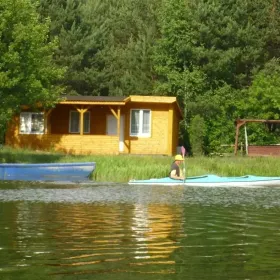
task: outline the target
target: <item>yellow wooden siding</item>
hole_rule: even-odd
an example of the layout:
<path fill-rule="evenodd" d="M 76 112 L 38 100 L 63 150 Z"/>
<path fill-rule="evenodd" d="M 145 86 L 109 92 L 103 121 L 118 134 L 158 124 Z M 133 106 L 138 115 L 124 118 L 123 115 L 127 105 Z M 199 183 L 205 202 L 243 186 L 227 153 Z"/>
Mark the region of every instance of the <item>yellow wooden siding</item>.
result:
<path fill-rule="evenodd" d="M 163 154 L 167 155 L 171 153 L 168 148 L 168 123 L 169 113 L 168 109 L 170 104 L 154 104 L 134 103 L 130 103 L 122 112 L 125 116 L 125 149 L 124 153 L 137 154 Z M 151 137 L 144 137 L 130 136 L 130 113 L 131 109 L 151 109 Z"/>
<path fill-rule="evenodd" d="M 67 105 L 59 104 L 51 111 L 48 122 L 48 134 L 42 135 L 27 135 L 19 134 L 19 117 L 15 117 L 12 123 L 10 123 L 9 128 L 6 134 L 6 144 L 15 147 L 28 147 L 34 149 L 60 151 L 77 154 L 119 154 L 119 137 L 116 135 L 106 135 L 106 114 L 113 114 L 108 106 L 89 106 L 90 118 L 90 134 L 81 135 L 77 134 L 69 134 L 69 112 L 77 109 L 72 105 Z M 176 148 L 178 144 L 178 134 L 179 128 L 178 124 L 181 117 L 175 97 L 167 97 L 167 102 L 163 102 L 164 97 L 144 97 L 138 96 L 131 99 L 135 101 L 127 103 L 125 107 L 120 107 L 120 114 L 125 117 L 124 138 L 124 154 L 148 154 L 171 155 L 176 153 Z M 131 109 L 146 109 L 151 110 L 151 137 L 138 137 L 130 136 L 130 113 Z M 117 106 L 112 107 L 117 113 Z M 79 104 L 75 106 L 79 109 Z M 159 102 L 151 102 L 152 100 Z M 139 101 L 144 100 L 144 102 Z"/>
<path fill-rule="evenodd" d="M 179 143 L 178 144 L 179 134 L 179 128 L 180 116 L 178 112 L 177 111 L 173 111 L 173 123 L 172 128 L 173 126 L 172 133 L 173 131 L 172 138 L 172 153 L 174 156 L 177 152 L 177 147 Z"/>
<path fill-rule="evenodd" d="M 118 154 L 118 148 L 119 142 L 117 136 L 92 135 L 61 135 L 60 141 L 55 145 L 55 150 L 69 153 L 80 154 Z"/>
<path fill-rule="evenodd" d="M 117 136 L 97 136 L 89 135 L 85 136 L 77 135 L 58 135 L 60 134 L 52 135 L 48 134 L 40 135 L 33 135 L 19 135 L 19 137 L 15 137 L 12 142 L 8 140 L 6 144 L 13 147 L 18 148 L 29 148 L 35 150 L 39 150 L 56 151 L 65 153 L 78 154 L 118 154 L 118 144 L 119 144 Z"/>
<path fill-rule="evenodd" d="M 119 141 L 117 136 L 97 135 L 61 134 L 19 134 L 19 117 L 15 117 L 10 123 L 6 135 L 6 144 L 13 147 L 18 148 L 28 148 L 36 150 L 50 150 L 63 152 L 67 153 L 78 154 L 118 154 L 118 149 Z"/>

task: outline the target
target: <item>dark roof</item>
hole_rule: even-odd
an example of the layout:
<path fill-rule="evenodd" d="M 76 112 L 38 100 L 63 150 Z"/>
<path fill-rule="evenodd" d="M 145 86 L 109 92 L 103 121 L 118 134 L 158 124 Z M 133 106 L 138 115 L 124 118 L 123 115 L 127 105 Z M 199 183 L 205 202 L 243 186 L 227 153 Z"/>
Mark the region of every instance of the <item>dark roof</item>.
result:
<path fill-rule="evenodd" d="M 61 97 L 66 99 L 66 101 L 83 101 L 100 102 L 122 102 L 128 97 L 124 96 L 72 96 L 66 95 Z"/>

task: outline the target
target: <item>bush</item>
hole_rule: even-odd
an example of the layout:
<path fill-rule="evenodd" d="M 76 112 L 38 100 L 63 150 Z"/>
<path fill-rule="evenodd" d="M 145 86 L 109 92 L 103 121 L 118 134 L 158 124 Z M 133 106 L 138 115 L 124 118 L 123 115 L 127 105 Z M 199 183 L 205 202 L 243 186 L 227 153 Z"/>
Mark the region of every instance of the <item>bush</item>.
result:
<path fill-rule="evenodd" d="M 190 141 L 192 149 L 192 152 L 194 156 L 204 155 L 205 153 L 205 146 L 206 126 L 203 117 L 199 116 L 201 115 L 197 115 L 191 120 L 190 127 Z"/>

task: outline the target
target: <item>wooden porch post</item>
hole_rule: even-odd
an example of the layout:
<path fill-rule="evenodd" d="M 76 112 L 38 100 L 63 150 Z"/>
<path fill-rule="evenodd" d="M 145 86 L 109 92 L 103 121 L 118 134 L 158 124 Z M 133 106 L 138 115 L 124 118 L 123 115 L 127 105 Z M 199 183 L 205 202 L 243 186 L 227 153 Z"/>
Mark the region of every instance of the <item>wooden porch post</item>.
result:
<path fill-rule="evenodd" d="M 77 108 L 77 110 L 80 114 L 80 135 L 83 135 L 84 133 L 84 113 L 88 111 L 88 108 Z"/>
<path fill-rule="evenodd" d="M 110 110 L 117 120 L 117 133 L 119 141 L 120 143 L 120 122 L 121 116 L 120 118 L 121 113 L 120 106 L 118 106 L 117 111 L 116 113 L 115 111 L 110 105 L 109 108 Z M 119 152 L 119 149 L 118 150 Z"/>
<path fill-rule="evenodd" d="M 83 135 L 84 127 L 83 123 L 84 125 L 84 110 L 81 110 L 80 113 L 80 135 Z"/>
<path fill-rule="evenodd" d="M 118 106 L 117 116 L 118 115 L 117 121 L 118 119 L 117 126 L 117 133 L 119 137 L 119 142 L 120 140 L 120 106 Z"/>

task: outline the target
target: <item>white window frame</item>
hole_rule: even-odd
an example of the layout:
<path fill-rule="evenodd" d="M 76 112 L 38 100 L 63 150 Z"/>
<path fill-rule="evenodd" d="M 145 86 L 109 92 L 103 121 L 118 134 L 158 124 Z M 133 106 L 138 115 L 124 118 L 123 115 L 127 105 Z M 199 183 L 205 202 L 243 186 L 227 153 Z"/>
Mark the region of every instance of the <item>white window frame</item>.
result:
<path fill-rule="evenodd" d="M 152 111 L 149 109 L 131 109 L 130 112 L 130 136 L 145 137 L 150 137 L 151 135 L 151 125 Z M 136 133 L 132 132 L 132 115 L 133 111 L 139 111 L 139 131 Z M 143 115 L 144 111 L 149 111 L 149 132 L 143 132 Z"/>
<path fill-rule="evenodd" d="M 80 113 L 78 111 L 72 110 L 69 113 L 69 133 L 78 134 L 80 133 Z M 72 114 L 73 113 L 78 113 L 78 130 L 76 131 L 71 131 Z M 84 130 L 84 134 L 90 134 L 90 112 L 88 111 L 87 110 L 84 114 L 84 120 L 85 120 L 85 116 L 86 114 L 89 115 L 89 119 L 88 126 L 88 130 L 87 131 L 85 126 L 84 125 Z M 85 125 L 85 121 L 84 123 L 84 124 Z"/>
<path fill-rule="evenodd" d="M 44 117 L 44 113 L 42 112 L 22 112 L 20 113 L 19 128 L 19 134 L 44 134 L 45 127 Z M 32 131 L 34 128 L 32 121 L 32 116 L 34 116 L 35 115 L 40 115 L 42 116 L 42 120 L 40 124 L 39 122 L 40 130 L 38 131 Z M 23 125 L 25 129 L 23 130 L 22 131 L 22 127 Z"/>

